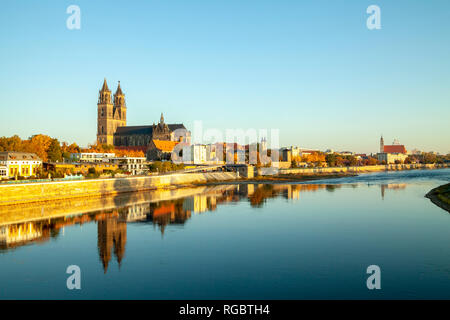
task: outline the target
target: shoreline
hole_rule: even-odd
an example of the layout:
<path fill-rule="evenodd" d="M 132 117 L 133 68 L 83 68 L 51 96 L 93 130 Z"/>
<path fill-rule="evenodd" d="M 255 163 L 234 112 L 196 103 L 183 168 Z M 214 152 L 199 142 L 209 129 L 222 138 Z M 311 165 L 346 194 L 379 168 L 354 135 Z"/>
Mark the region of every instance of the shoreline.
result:
<path fill-rule="evenodd" d="M 82 180 L 62 181 L 20 184 L 0 184 L 0 207 L 35 202 L 45 202 L 64 199 L 92 197 L 99 197 L 124 193 L 163 189 L 169 189 L 173 190 L 196 186 L 201 186 L 253 184 L 291 184 L 302 182 L 357 176 L 362 173 L 373 173 L 387 171 L 416 170 L 445 169 L 449 166 L 427 166 L 413 167 L 405 165 L 397 165 L 394 170 L 367 170 L 368 168 L 377 169 L 381 167 L 360 167 L 360 171 L 354 171 L 351 167 L 337 168 L 322 168 L 301 172 L 291 172 L 283 170 L 277 175 L 263 175 L 255 177 L 245 178 L 239 177 L 238 173 L 232 172 L 188 173 L 179 173 L 157 176 L 141 176 L 121 178 Z"/>
<path fill-rule="evenodd" d="M 450 214 L 450 183 L 449 183 L 442 185 L 433 189 L 426 194 L 425 197 L 429 199 L 434 204 L 442 209 L 447 210 Z"/>
<path fill-rule="evenodd" d="M 202 182 L 194 184 L 198 186 L 219 185 L 229 185 L 252 184 L 287 184 L 299 182 L 303 182 L 320 180 L 331 179 L 339 178 L 352 177 L 358 176 L 358 174 L 352 173 L 317 173 L 313 174 L 283 174 L 271 176 L 265 176 L 250 178 L 242 178 L 235 180 L 207 182 Z"/>

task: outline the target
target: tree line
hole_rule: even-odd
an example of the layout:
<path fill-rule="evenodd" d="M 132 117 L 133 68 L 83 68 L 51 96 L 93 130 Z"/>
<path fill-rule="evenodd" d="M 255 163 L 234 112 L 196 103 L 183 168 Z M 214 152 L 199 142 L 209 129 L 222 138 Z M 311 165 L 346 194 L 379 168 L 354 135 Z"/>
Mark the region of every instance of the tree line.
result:
<path fill-rule="evenodd" d="M 143 157 L 146 155 L 141 151 L 127 150 L 120 150 L 116 149 L 111 145 L 89 145 L 88 148 L 81 148 L 75 142 L 70 144 L 66 142 L 60 142 L 57 138 L 53 138 L 47 135 L 41 134 L 36 134 L 24 140 L 17 135 L 10 137 L 0 137 L 0 151 L 9 151 L 34 153 L 44 162 L 57 162 L 70 161 L 71 155 L 73 153 L 88 152 L 113 153 L 117 156 Z"/>

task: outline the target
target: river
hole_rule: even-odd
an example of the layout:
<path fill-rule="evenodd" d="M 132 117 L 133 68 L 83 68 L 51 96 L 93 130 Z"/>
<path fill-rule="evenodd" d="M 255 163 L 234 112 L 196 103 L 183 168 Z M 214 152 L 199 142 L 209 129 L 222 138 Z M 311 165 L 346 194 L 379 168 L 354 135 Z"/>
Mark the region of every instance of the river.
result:
<path fill-rule="evenodd" d="M 11 207 L 0 207 L 0 299 L 385 299 L 450 298 L 450 214 L 432 203 L 424 195 L 433 188 L 450 181 L 450 169 L 374 173 L 338 179 L 316 181 L 312 183 L 257 185 L 232 185 L 164 190 L 95 199 L 76 199 L 58 202 Z M 66 268 L 71 265 L 79 266 L 81 273 L 81 290 L 68 290 Z M 366 285 L 369 265 L 379 265 L 381 290 L 369 290 Z"/>

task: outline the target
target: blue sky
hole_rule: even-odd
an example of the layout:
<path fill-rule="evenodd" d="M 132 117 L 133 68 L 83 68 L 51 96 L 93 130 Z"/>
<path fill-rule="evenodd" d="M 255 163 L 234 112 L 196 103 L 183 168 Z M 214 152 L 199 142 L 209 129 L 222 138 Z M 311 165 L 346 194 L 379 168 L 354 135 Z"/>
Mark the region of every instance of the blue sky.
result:
<path fill-rule="evenodd" d="M 0 136 L 20 135 L 23 139 L 37 133 L 43 133 L 82 145 L 95 142 L 96 136 L 97 95 L 105 76 L 111 90 L 115 90 L 119 80 L 126 96 L 129 125 L 143 125 L 157 122 L 162 111 L 167 122 L 183 122 L 191 129 L 195 120 L 202 120 L 205 128 L 280 128 L 280 145 L 298 145 L 312 148 L 377 152 L 380 133 L 389 144 L 395 137 L 409 149 L 435 150 L 444 153 L 450 152 L 450 1 L 423 1 L 336 0 L 330 1 L 255 1 L 251 0 L 205 1 L 45 1 L 3 0 L 0 15 L 0 89 Z M 366 7 L 376 3 L 381 9 L 381 30 L 368 30 L 366 26 Z M 81 30 L 66 29 L 67 8 L 72 3 L 81 8 Z"/>

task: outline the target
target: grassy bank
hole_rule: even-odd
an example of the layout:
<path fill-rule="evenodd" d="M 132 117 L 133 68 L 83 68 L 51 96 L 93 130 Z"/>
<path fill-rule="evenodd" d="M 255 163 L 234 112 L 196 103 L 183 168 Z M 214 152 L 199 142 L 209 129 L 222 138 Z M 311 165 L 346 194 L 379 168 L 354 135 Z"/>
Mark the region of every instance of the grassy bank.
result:
<path fill-rule="evenodd" d="M 425 196 L 428 198 L 435 204 L 443 209 L 448 211 L 449 213 L 450 211 L 450 183 L 449 183 L 433 189 Z"/>

